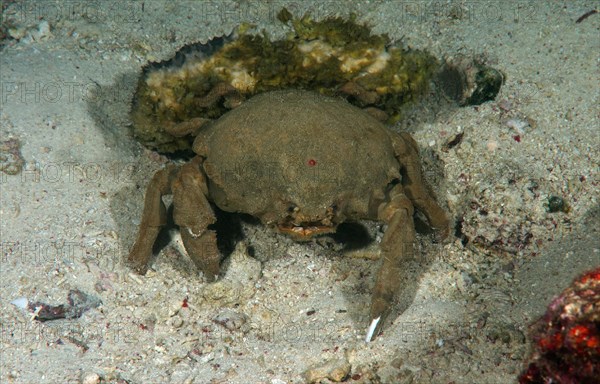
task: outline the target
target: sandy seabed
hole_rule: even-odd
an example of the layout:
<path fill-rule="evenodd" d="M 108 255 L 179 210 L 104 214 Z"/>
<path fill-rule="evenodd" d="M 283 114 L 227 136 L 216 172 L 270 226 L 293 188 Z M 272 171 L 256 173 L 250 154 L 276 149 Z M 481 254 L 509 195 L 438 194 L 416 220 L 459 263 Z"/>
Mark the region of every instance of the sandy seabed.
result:
<path fill-rule="evenodd" d="M 328 383 L 340 369 L 351 383 L 514 383 L 529 352 L 527 327 L 577 274 L 600 264 L 599 220 L 600 110 L 599 90 L 600 14 L 594 14 L 577 24 L 575 20 L 598 5 L 593 1 L 472 2 L 376 1 L 358 5 L 342 2 L 292 2 L 162 1 L 102 2 L 7 1 L 3 3 L 4 44 L 0 60 L 1 101 L 0 128 L 2 141 L 18 139 L 25 164 L 19 175 L 0 174 L 1 201 L 0 312 L 0 383 L 304 383 L 306 371 Z M 495 101 L 432 115 L 425 109 L 401 125 L 412 132 L 422 149 L 425 171 L 458 228 L 448 243 L 434 244 L 428 236 L 420 236 L 417 245 L 421 260 L 382 336 L 367 345 L 364 341 L 381 224 L 364 223 L 366 236 L 373 241 L 366 248 L 350 251 L 332 239 L 298 244 L 251 222 L 242 222 L 243 242 L 254 249 L 251 258 L 240 249 L 224 265 L 225 276 L 219 286 L 207 285 L 173 243 L 164 247 L 147 276 L 136 276 L 122 263 L 137 231 L 146 182 L 165 160 L 144 149 L 131 137 L 128 112 L 140 70 L 149 61 L 167 60 L 183 45 L 230 33 L 240 22 L 249 21 L 277 37 L 284 32 L 275 15 L 284 6 L 298 16 L 308 11 L 317 18 L 353 12 L 375 30 L 414 48 L 427 49 L 439 57 L 478 56 L 506 75 L 506 83 Z M 80 318 L 40 322 L 11 302 L 20 298 L 52 304 L 65 303 L 68 291 L 78 289 L 101 300 L 102 304 L 83 313 Z M 560 196 L 569 206 L 567 212 L 547 212 L 549 197 Z M 463 141 L 449 150 L 444 145 L 462 131 Z"/>

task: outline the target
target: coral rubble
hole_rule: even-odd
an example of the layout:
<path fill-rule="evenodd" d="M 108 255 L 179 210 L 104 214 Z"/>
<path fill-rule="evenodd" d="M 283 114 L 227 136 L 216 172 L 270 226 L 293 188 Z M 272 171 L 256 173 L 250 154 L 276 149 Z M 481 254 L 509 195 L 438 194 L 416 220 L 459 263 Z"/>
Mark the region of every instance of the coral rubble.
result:
<path fill-rule="evenodd" d="M 15 175 L 21 172 L 22 169 L 25 162 L 20 152 L 21 144 L 19 140 L 14 138 L 12 138 L 5 141 L 0 141 L 0 171 L 10 175 Z"/>
<path fill-rule="evenodd" d="M 552 301 L 543 317 L 533 324 L 531 334 L 534 344 L 534 350 L 528 365 L 519 378 L 519 384 L 546 384 L 550 383 L 573 384 L 588 384 L 597 383 L 600 376 L 600 267 L 584 274 L 575 280 L 573 284 Z"/>

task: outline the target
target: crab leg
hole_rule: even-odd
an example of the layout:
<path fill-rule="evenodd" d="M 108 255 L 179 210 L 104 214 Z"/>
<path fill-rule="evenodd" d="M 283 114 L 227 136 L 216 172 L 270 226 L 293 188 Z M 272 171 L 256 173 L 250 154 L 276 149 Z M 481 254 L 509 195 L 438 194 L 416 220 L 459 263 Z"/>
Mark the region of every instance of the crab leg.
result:
<path fill-rule="evenodd" d="M 216 221 L 215 215 L 206 197 L 208 191 L 205 177 L 200 168 L 201 158 L 197 157 L 188 163 L 182 166 L 172 184 L 174 210 L 173 214 L 174 222 L 179 225 L 184 247 L 195 264 L 204 274 L 208 281 L 214 281 L 219 274 L 220 254 L 218 250 L 215 231 L 209 230 L 208 226 Z"/>
<path fill-rule="evenodd" d="M 389 225 L 385 233 L 381 244 L 382 262 L 376 279 L 371 306 L 371 323 L 365 340 L 368 342 L 380 332 L 391 307 L 395 295 L 399 289 L 402 282 L 402 277 L 408 261 L 413 260 L 415 232 L 413 220 L 413 209 L 411 201 L 405 196 L 399 184 L 392 190 L 390 202 L 381 204 L 377 217 Z"/>
<path fill-rule="evenodd" d="M 440 237 L 445 238 L 449 231 L 449 221 L 443 209 L 437 204 L 429 187 L 423 179 L 419 160 L 418 145 L 407 132 L 399 135 L 392 134 L 391 137 L 396 157 L 402 168 L 402 183 L 395 186 L 390 193 L 390 202 L 381 204 L 378 213 L 378 218 L 389 225 L 381 244 L 383 261 L 377 277 L 371 308 L 371 324 L 368 330 L 366 338 L 367 342 L 379 333 L 388 313 L 394 296 L 401 284 L 403 274 L 414 255 L 414 249 L 415 229 L 412 215 L 415 208 L 424 214 L 432 227 L 441 233 Z"/>
<path fill-rule="evenodd" d="M 135 271 L 140 274 L 145 274 L 147 270 L 149 261 L 152 254 L 152 249 L 161 227 L 165 225 L 167 221 L 166 207 L 162 201 L 162 196 L 171 193 L 171 182 L 177 170 L 177 166 L 169 165 L 167 167 L 157 172 L 151 180 L 147 188 L 142 217 L 137 238 L 128 258 L 128 262 Z"/>
<path fill-rule="evenodd" d="M 165 131 L 173 136 L 178 137 L 183 137 L 188 135 L 193 136 L 197 136 L 200 129 L 212 120 L 204 118 L 197 117 L 186 121 L 175 124 L 165 126 Z"/>
<path fill-rule="evenodd" d="M 449 221 L 445 212 L 434 199 L 434 195 L 429 187 L 423 179 L 420 164 L 418 146 L 414 139 L 407 133 L 399 133 L 403 140 L 393 139 L 393 143 L 397 158 L 404 169 L 402 184 L 406 195 L 412 202 L 417 210 L 423 213 L 432 227 L 440 232 L 440 238 L 446 238 L 449 232 Z"/>

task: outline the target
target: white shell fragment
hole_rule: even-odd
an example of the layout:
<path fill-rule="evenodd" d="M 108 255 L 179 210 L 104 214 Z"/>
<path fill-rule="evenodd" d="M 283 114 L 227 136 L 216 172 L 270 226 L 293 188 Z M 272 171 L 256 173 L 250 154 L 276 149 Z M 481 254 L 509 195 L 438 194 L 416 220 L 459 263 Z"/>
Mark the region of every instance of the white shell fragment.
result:
<path fill-rule="evenodd" d="M 24 297 L 20 297 L 22 298 L 18 298 L 10 302 L 14 305 L 18 308 L 22 309 L 26 309 L 28 306 L 28 299 Z"/>
<path fill-rule="evenodd" d="M 373 334 L 381 318 L 382 317 L 378 317 L 378 318 L 372 320 L 372 321 L 368 329 L 367 334 L 365 340 L 365 342 L 369 342 L 372 340 Z"/>

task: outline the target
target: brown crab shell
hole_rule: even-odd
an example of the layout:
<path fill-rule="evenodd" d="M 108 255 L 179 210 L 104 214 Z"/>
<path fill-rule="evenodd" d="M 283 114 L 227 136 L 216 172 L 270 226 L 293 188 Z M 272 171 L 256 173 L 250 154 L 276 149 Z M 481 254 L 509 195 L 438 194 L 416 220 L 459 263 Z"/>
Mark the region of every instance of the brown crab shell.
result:
<path fill-rule="evenodd" d="M 396 135 L 381 123 L 362 110 L 341 99 L 328 97 L 307 91 L 285 90 L 265 93 L 254 97 L 201 131 L 194 143 L 194 151 L 204 159 L 203 168 L 208 178 L 209 195 L 216 205 L 226 211 L 247 213 L 260 218 L 266 225 L 277 226 L 301 238 L 332 230 L 347 217 L 367 216 L 374 196 L 383 196 L 390 183 L 401 178 L 400 165 L 395 156 L 391 135 Z M 295 207 L 292 215 L 289 207 Z"/>

